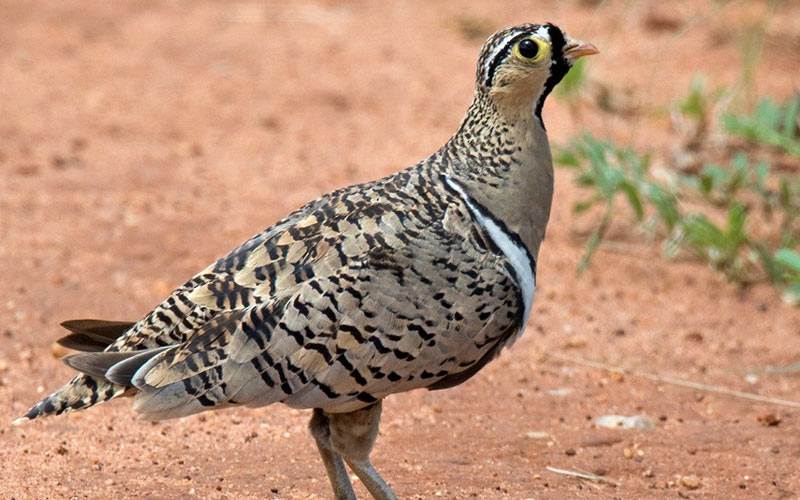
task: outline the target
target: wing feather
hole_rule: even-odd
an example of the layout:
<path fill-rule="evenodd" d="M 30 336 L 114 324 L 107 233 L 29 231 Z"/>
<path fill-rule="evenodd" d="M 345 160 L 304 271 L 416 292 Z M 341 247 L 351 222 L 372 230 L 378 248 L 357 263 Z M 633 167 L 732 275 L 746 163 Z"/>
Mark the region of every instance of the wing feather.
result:
<path fill-rule="evenodd" d="M 136 324 L 134 322 L 120 321 L 113 321 L 90 319 L 80 319 L 76 320 L 63 321 L 60 325 L 72 333 L 60 338 L 56 342 L 65 347 L 71 349 L 88 352 L 95 352 L 102 351 L 115 341 Z"/>
<path fill-rule="evenodd" d="M 415 199 L 404 191 L 411 182 L 392 185 L 394 201 L 379 202 L 355 188 L 330 195 L 309 205 L 247 242 L 187 282 L 137 324 L 70 324 L 84 336 L 88 328 L 97 336 L 82 344 L 87 348 L 109 340 L 106 352 L 74 356 L 66 361 L 72 366 L 115 383 L 121 389 L 131 385 L 137 390 L 133 407 L 146 419 L 170 418 L 235 404 L 258 406 L 280 401 L 296 407 L 312 407 L 335 411 L 355 410 L 393 392 L 463 380 L 455 375 L 467 371 L 505 341 L 500 334 L 518 319 L 519 295 L 502 259 L 474 242 L 466 209 L 448 210 L 459 198 L 437 200 L 423 209 L 396 201 Z"/>

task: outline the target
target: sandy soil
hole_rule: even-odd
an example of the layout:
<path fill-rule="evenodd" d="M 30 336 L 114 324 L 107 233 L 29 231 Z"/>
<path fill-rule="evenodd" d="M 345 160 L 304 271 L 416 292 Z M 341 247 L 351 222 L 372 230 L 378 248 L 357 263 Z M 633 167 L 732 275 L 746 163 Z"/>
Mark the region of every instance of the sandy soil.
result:
<path fill-rule="evenodd" d="M 645 112 L 637 116 L 603 113 L 584 105 L 577 114 L 553 99 L 544 112 L 553 141 L 563 141 L 583 128 L 613 139 L 663 151 L 675 141 L 660 110 L 684 92 L 695 73 L 703 72 L 717 85 L 731 84 L 740 76 L 738 43 L 730 32 L 759 9 L 737 3 L 714 14 L 710 2 L 672 2 L 673 9 L 659 11 L 658 2 L 587 1 L 341 2 L 20 2 L 0 1 L 0 358 L 0 422 L 9 422 L 72 375 L 51 350 L 62 320 L 78 317 L 136 319 L 200 268 L 305 201 L 338 186 L 383 176 L 427 156 L 454 131 L 471 97 L 475 62 L 484 26 L 491 30 L 525 21 L 554 21 L 572 34 L 595 42 L 603 52 L 591 62 L 591 77 Z M 800 402 L 800 379 L 797 372 L 745 375 L 758 367 L 792 365 L 800 356 L 800 311 L 783 303 L 769 285 L 738 290 L 700 263 L 685 259 L 668 263 L 630 227 L 613 227 L 617 251 L 601 250 L 592 268 L 580 279 L 573 272 L 583 250 L 573 231 L 587 228 L 589 220 L 575 221 L 569 207 L 579 194 L 566 174 L 559 172 L 553 218 L 541 256 L 536 304 L 526 336 L 478 376 L 454 390 L 403 394 L 386 400 L 382 431 L 372 458 L 401 498 L 495 499 L 608 498 L 797 498 L 800 494 L 800 411 L 597 370 L 552 357 L 561 354 Z M 138 422 L 123 399 L 87 411 L 13 427 L 0 424 L 0 497 L 7 499 L 92 498 L 328 499 L 329 486 L 305 426 L 310 414 L 278 406 L 253 410 L 231 410 L 156 424 Z M 800 2 L 786 1 L 770 26 L 756 90 L 784 98 L 799 87 Z M 655 426 L 647 431 L 597 429 L 592 419 L 603 414 L 648 414 Z M 546 466 L 598 473 L 617 485 L 581 481 L 547 471 Z M 479 27 L 471 39 L 463 26 Z"/>

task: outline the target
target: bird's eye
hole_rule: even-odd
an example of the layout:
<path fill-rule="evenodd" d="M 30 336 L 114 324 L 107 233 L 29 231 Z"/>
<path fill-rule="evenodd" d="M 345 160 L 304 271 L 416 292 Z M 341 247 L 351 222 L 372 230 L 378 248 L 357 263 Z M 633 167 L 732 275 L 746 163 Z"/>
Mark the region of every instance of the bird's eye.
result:
<path fill-rule="evenodd" d="M 525 39 L 520 42 L 519 47 L 519 52 L 522 57 L 529 59 L 533 59 L 538 53 L 539 49 L 537 44 L 530 39 Z"/>
<path fill-rule="evenodd" d="M 542 59 L 547 52 L 547 46 L 545 42 L 537 38 L 525 38 L 518 43 L 514 48 L 514 52 L 516 53 L 517 57 L 526 61 L 533 62 Z"/>

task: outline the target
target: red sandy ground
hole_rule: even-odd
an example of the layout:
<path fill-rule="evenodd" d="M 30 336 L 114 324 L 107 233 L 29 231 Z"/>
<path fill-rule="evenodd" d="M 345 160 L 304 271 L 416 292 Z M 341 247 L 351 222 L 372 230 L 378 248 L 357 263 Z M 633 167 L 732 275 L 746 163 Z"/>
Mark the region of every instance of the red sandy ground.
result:
<path fill-rule="evenodd" d="M 676 2 L 657 12 L 658 2 L 517 1 L 503 2 L 243 2 L 147 1 L 125 2 L 20 2 L 0 1 L 0 373 L 0 422 L 9 422 L 73 375 L 50 351 L 62 320 L 79 317 L 136 319 L 197 270 L 307 200 L 339 186 L 383 176 L 429 155 L 456 127 L 471 97 L 475 62 L 481 44 L 457 27 L 466 19 L 491 30 L 525 21 L 552 21 L 603 50 L 591 63 L 590 76 L 646 111 L 637 117 L 604 114 L 587 105 L 572 115 L 565 103 L 550 99 L 545 114 L 552 140 L 563 141 L 583 128 L 638 148 L 667 151 L 675 140 L 659 110 L 685 92 L 695 72 L 708 75 L 715 86 L 733 84 L 741 73 L 735 29 L 755 15 L 739 1 L 715 14 L 709 2 Z M 583 248 L 573 231 L 589 227 L 590 219 L 575 220 L 570 207 L 579 194 L 568 175 L 559 171 L 554 211 L 541 256 L 536 304 L 526 336 L 478 376 L 456 389 L 440 392 L 420 391 L 388 398 L 374 461 L 401 498 L 493 499 L 608 498 L 797 498 L 800 494 L 800 410 L 707 393 L 584 367 L 547 356 L 553 352 L 800 402 L 798 373 L 766 373 L 750 384 L 743 376 L 753 367 L 791 365 L 800 359 L 800 310 L 790 307 L 766 284 L 740 291 L 702 264 L 687 258 L 669 262 L 629 226 L 615 226 L 611 232 L 618 251 L 601 250 L 590 270 L 580 279 L 574 273 Z M 83 412 L 0 429 L 0 497 L 7 499 L 92 498 L 329 499 L 327 479 L 305 426 L 310 413 L 277 406 L 254 410 L 236 409 L 154 424 L 138 422 L 123 399 Z M 797 70 L 800 47 L 800 4 L 787 0 L 770 24 L 756 90 L 782 98 L 800 86 Z M 656 428 L 642 431 L 600 430 L 591 420 L 603 414 L 650 415 Z M 597 473 L 618 485 L 590 483 L 547 471 L 546 466 Z M 781 422 L 771 427 L 762 420 L 771 414 Z"/>

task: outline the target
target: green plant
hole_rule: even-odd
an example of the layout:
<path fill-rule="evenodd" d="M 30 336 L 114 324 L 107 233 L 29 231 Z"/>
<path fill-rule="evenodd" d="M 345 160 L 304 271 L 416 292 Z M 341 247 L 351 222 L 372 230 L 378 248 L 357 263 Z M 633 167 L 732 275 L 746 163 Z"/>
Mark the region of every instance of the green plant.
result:
<path fill-rule="evenodd" d="M 713 106 L 713 99 L 708 93 L 706 89 L 707 85 L 707 79 L 701 75 L 696 75 L 691 83 L 688 93 L 682 98 L 677 101 L 676 106 L 680 113 L 697 121 L 705 120 L 708 116 Z"/>
<path fill-rule="evenodd" d="M 679 178 L 683 184 L 700 193 L 703 198 L 714 205 L 721 207 L 728 206 L 741 195 L 743 191 L 748 191 L 763 199 L 765 209 L 770 209 L 774 204 L 772 200 L 774 193 L 767 188 L 766 183 L 767 179 L 770 174 L 770 166 L 765 162 L 760 162 L 754 165 L 750 163 L 747 155 L 739 152 L 733 159 L 729 165 L 725 166 L 715 163 L 705 164 L 697 175 L 683 175 Z"/>
<path fill-rule="evenodd" d="M 672 115 L 674 124 L 680 133 L 686 137 L 687 146 L 693 149 L 699 148 L 707 134 L 713 109 L 719 99 L 719 95 L 711 95 L 707 90 L 707 79 L 702 76 L 695 76 L 686 95 L 675 103 L 672 107 Z"/>
<path fill-rule="evenodd" d="M 740 136 L 751 141 L 776 147 L 793 156 L 800 158 L 800 132 L 798 132 L 798 121 L 800 109 L 800 97 L 796 97 L 783 104 L 779 104 L 770 98 L 765 96 L 757 105 L 753 115 L 726 114 L 723 118 L 723 127 L 726 132 Z"/>
<path fill-rule="evenodd" d="M 800 240 L 800 175 L 779 175 L 764 161 L 752 162 L 745 153 L 736 154 L 728 163 L 707 164 L 694 174 L 680 174 L 664 182 L 650 174 L 650 154 L 640 155 L 630 148 L 621 148 L 608 141 L 601 140 L 584 133 L 556 151 L 556 162 L 574 171 L 576 184 L 590 191 L 589 196 L 577 202 L 573 208 L 577 214 L 596 206 L 603 206 L 602 218 L 587 240 L 585 252 L 578 267 L 580 273 L 587 268 L 618 211 L 619 200 L 623 200 L 637 222 L 654 233 L 660 228 L 665 239 L 667 256 L 675 256 L 683 247 L 725 274 L 730 281 L 745 284 L 765 277 L 785 290 L 784 296 L 800 303 L 800 264 L 793 249 Z M 754 209 L 769 222 L 779 234 L 778 253 L 774 252 L 774 237 L 762 230 L 755 232 L 747 224 Z M 684 209 L 685 201 L 695 209 L 691 211 Z M 723 216 L 725 221 L 720 225 L 714 221 Z"/>
<path fill-rule="evenodd" d="M 588 198 L 576 203 L 573 210 L 578 214 L 598 205 L 602 205 L 604 209 L 603 219 L 588 239 L 586 251 L 579 265 L 579 272 L 585 270 L 602 240 L 615 212 L 615 201 L 620 195 L 626 199 L 637 220 L 641 221 L 644 216 L 642 197 L 644 178 L 649 165 L 649 157 L 640 157 L 631 149 L 619 149 L 610 142 L 598 140 L 587 133 L 580 137 L 573 139 L 568 147 L 558 149 L 554 160 L 563 166 L 574 169 L 577 174 L 576 181 L 580 186 L 592 189 L 594 193 Z"/>
<path fill-rule="evenodd" d="M 568 102 L 577 99 L 584 90 L 588 80 L 588 72 L 585 59 L 578 59 L 566 75 L 555 89 L 555 95 L 559 98 Z"/>
<path fill-rule="evenodd" d="M 800 305 L 800 254 L 787 248 L 782 248 L 775 253 L 775 262 L 781 267 L 782 273 L 782 278 L 785 283 L 784 294 L 785 300 L 796 305 Z"/>
<path fill-rule="evenodd" d="M 743 281 L 745 269 L 744 261 L 742 257 L 743 251 L 748 247 L 750 240 L 745 230 L 745 225 L 748 216 L 746 206 L 734 201 L 729 207 L 725 226 L 721 227 L 716 224 L 705 214 L 693 213 L 686 216 L 681 222 L 681 229 L 687 245 L 702 258 L 711 264 L 714 268 L 723 272 L 732 281 Z"/>

